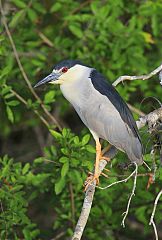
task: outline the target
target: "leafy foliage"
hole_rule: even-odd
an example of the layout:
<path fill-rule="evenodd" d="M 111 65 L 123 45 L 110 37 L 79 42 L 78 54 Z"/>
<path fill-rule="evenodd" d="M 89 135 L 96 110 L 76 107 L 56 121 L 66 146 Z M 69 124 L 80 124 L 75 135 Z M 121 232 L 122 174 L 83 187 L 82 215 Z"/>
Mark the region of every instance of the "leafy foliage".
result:
<path fill-rule="evenodd" d="M 23 68 L 17 64 L 13 47 L 6 32 L 3 20 L 0 26 L 0 58 L 1 62 L 0 77 L 0 142 L 1 146 L 0 171 L 0 239 L 50 239 L 61 234 L 60 239 L 68 239 L 78 218 L 84 196 L 82 186 L 88 171 L 92 171 L 95 157 L 95 151 L 88 132 L 81 124 L 76 115 L 62 95 L 57 87 L 39 90 L 33 94 L 32 87 L 36 82 L 51 71 L 54 64 L 63 59 L 80 59 L 87 64 L 95 67 L 113 82 L 118 76 L 127 74 L 132 75 L 148 73 L 160 64 L 162 52 L 161 44 L 162 30 L 162 4 L 160 0 L 154 1 L 127 1 L 122 0 L 88 1 L 61 0 L 57 1 L 41 1 L 14 0 L 10 1 L 3 1 L 3 9 L 10 32 Z M 122 217 L 121 215 L 125 210 L 127 202 L 132 186 L 132 179 L 126 184 L 118 185 L 107 190 L 97 190 L 91 215 L 83 239 L 136 239 L 152 239 L 152 230 L 148 224 L 154 198 L 160 188 L 162 179 L 161 168 L 156 171 L 156 183 L 146 190 L 148 177 L 139 177 L 135 196 L 132 203 L 130 214 L 126 230 L 120 227 Z M 135 81 L 119 86 L 118 90 L 125 100 L 140 108 L 146 113 L 154 109 L 155 102 L 150 99 L 141 104 L 139 103 L 146 97 L 155 96 L 160 99 L 161 95 L 161 88 L 156 78 L 149 81 Z M 129 174 L 131 170 L 123 171 L 117 165 L 125 160 L 125 155 L 120 153 L 113 161 L 109 179 L 101 178 L 101 185 L 105 185 L 118 179 L 121 174 Z M 153 139 L 148 146 L 149 136 L 144 130 L 141 134 L 146 147 L 146 161 L 151 165 L 150 151 Z M 156 214 L 157 223 L 161 222 L 160 205 Z M 160 164 L 158 150 L 155 156 L 158 167 Z M 66 127 L 60 131 L 57 122 Z M 141 173 L 145 172 L 145 168 L 141 168 Z M 132 228 L 135 221 L 136 229 Z M 68 129 L 72 127 L 72 132 Z"/>

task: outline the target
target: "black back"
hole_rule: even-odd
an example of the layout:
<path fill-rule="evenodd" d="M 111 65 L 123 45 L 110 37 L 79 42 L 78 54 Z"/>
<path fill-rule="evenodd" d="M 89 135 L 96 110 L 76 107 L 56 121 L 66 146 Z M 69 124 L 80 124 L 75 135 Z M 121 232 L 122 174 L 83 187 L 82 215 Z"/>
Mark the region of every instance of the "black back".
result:
<path fill-rule="evenodd" d="M 130 110 L 127 105 L 116 90 L 110 83 L 106 81 L 103 75 L 98 72 L 94 69 L 93 69 L 90 75 L 90 78 L 95 89 L 101 93 L 101 94 L 106 96 L 111 102 L 117 110 L 119 113 L 122 119 L 129 127 L 132 131 L 134 136 L 140 139 L 137 128 L 136 123 Z"/>

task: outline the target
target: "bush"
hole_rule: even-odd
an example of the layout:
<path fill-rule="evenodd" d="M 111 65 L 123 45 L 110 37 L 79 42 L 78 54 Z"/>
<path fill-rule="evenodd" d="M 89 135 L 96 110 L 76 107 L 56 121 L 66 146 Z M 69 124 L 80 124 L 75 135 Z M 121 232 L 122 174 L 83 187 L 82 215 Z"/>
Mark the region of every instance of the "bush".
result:
<path fill-rule="evenodd" d="M 98 1 L 76 1 L 72 0 L 44 1 L 11 0 L 13 1 L 4 1 L 0 11 L 6 16 L 1 19 L 0 36 L 1 45 L 0 50 L 1 65 L 0 74 L 0 141 L 1 145 L 0 172 L 1 181 L 0 198 L 0 233 L 1 239 L 50 239 L 60 236 L 60 239 L 67 239 L 71 235 L 79 215 L 84 195 L 82 189 L 88 171 L 92 171 L 95 157 L 95 151 L 87 129 L 83 126 L 67 102 L 62 96 L 59 89 L 51 86 L 35 90 L 32 86 L 39 80 L 51 72 L 54 64 L 63 59 L 80 59 L 87 64 L 93 66 L 100 71 L 112 82 L 120 75 L 134 75 L 146 74 L 161 64 L 162 10 L 162 1 L 128 1 L 120 0 Z M 161 169 L 156 170 L 156 183 L 146 191 L 148 177 L 140 177 L 137 184 L 136 195 L 132 203 L 126 229 L 120 227 L 122 213 L 125 209 L 128 197 L 132 187 L 132 181 L 105 191 L 97 190 L 93 207 L 83 239 L 101 239 L 105 238 L 114 239 L 151 239 L 152 228 L 147 224 L 152 210 L 153 201 L 161 186 Z M 134 81 L 116 87 L 125 100 L 137 108 L 147 113 L 157 107 L 154 100 L 150 99 L 141 104 L 142 99 L 152 96 L 161 97 L 161 89 L 156 78 L 154 80 L 146 81 Z M 112 163 L 113 167 L 109 179 L 101 178 L 101 185 L 118 179 L 118 175 L 130 173 L 118 168 L 118 163 L 124 161 L 125 155 L 119 153 Z M 141 133 L 143 140 L 146 145 L 146 155 L 147 163 L 151 165 L 150 151 L 153 144 L 148 145 L 149 135 Z M 160 204 L 155 218 L 158 223 L 162 220 L 160 212 Z M 158 167 L 160 162 L 157 150 L 156 157 Z M 62 131 L 60 126 L 64 126 Z"/>

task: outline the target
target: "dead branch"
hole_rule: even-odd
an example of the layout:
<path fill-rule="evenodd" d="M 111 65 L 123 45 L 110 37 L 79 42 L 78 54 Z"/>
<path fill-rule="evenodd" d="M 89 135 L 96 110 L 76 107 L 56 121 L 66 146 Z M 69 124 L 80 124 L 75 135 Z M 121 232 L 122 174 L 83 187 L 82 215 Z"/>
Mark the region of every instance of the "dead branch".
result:
<path fill-rule="evenodd" d="M 162 70 L 162 63 L 161 65 L 148 74 L 147 75 L 133 76 L 124 75 L 126 76 L 120 76 L 113 84 L 113 86 L 117 86 L 119 83 L 124 81 L 125 80 L 131 80 L 129 81 L 138 80 L 146 80 L 159 73 L 162 74 L 160 73 Z M 160 79 L 161 81 L 161 78 Z"/>
<path fill-rule="evenodd" d="M 153 209 L 149 224 L 150 225 L 152 225 L 154 230 L 155 235 L 155 239 L 158 240 L 159 238 L 158 239 L 158 234 L 155 222 L 154 221 L 155 212 L 157 207 L 158 202 L 162 194 L 162 189 L 158 194 L 155 200 Z"/>
<path fill-rule="evenodd" d="M 122 224 L 121 224 L 124 228 L 125 226 L 125 220 L 129 212 L 130 205 L 132 198 L 135 194 L 136 185 L 137 179 L 138 170 L 138 166 L 135 162 L 134 178 L 134 182 L 133 186 L 132 191 L 127 204 L 127 208 L 125 212 L 123 213 L 124 217 L 123 216 Z"/>
<path fill-rule="evenodd" d="M 140 117 L 140 118 L 137 122 L 136 120 L 137 126 L 139 129 L 143 127 L 147 124 L 148 125 L 148 129 L 150 133 L 151 133 L 158 123 L 158 122 L 162 122 L 162 107 L 161 107 L 157 109 L 144 116 Z"/>

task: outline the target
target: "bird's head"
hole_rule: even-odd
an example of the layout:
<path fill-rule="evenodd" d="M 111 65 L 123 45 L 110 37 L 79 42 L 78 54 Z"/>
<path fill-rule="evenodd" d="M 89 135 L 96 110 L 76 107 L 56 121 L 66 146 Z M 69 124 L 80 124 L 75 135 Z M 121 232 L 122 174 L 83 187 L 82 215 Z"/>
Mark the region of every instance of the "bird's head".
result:
<path fill-rule="evenodd" d="M 59 63 L 55 65 L 53 71 L 47 76 L 36 84 L 34 87 L 37 87 L 46 83 L 57 84 L 61 84 L 59 85 L 73 81 L 81 76 L 86 70 L 86 69 L 90 69 L 88 67 L 84 65 L 78 60 L 64 60 Z"/>

